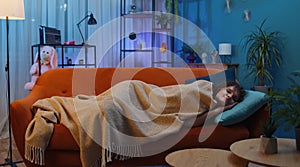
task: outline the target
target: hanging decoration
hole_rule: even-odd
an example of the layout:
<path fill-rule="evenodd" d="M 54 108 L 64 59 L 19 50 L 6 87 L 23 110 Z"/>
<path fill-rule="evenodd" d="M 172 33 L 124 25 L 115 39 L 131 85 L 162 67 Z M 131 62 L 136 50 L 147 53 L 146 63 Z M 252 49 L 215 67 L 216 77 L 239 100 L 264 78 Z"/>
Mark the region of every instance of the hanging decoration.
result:
<path fill-rule="evenodd" d="M 224 0 L 226 1 L 225 6 L 225 10 L 227 13 L 231 13 L 231 0 Z"/>
<path fill-rule="evenodd" d="M 243 13 L 243 19 L 245 22 L 249 22 L 250 21 L 250 17 L 251 13 L 249 9 L 245 9 Z"/>

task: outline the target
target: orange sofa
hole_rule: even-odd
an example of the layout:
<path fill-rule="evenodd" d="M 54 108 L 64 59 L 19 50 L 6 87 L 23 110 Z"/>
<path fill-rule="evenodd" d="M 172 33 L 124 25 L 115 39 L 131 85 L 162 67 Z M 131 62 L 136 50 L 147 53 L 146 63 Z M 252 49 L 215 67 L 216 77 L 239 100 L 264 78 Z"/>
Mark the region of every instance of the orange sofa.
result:
<path fill-rule="evenodd" d="M 39 99 L 47 98 L 53 96 L 73 96 L 77 94 L 86 94 L 90 95 L 94 94 L 98 95 L 120 81 L 131 79 L 139 80 L 160 86 L 185 83 L 185 80 L 196 77 L 204 76 L 221 71 L 217 69 L 193 68 L 124 68 L 85 68 L 87 69 L 79 68 L 56 69 L 46 72 L 39 78 L 35 86 L 27 97 L 12 102 L 11 107 L 11 121 L 14 138 L 18 149 L 24 159 L 24 146 L 25 140 L 24 138 L 26 129 L 33 116 L 31 112 L 31 105 Z M 109 166 L 130 166 L 161 165 L 166 164 L 164 158 L 169 153 L 180 149 L 195 148 L 200 147 L 211 148 L 228 149 L 233 142 L 244 139 L 258 137 L 261 133 L 260 122 L 268 120 L 269 112 L 266 107 L 262 107 L 250 117 L 241 123 L 229 126 L 224 126 L 218 125 L 206 141 L 199 143 L 198 137 L 202 127 L 198 127 L 192 128 L 180 142 L 166 151 L 153 156 L 134 158 L 122 161 L 114 160 L 107 165 Z M 45 163 L 47 167 L 53 167 L 81 166 L 79 152 L 79 148 L 67 128 L 60 124 L 55 124 L 53 135 L 45 153 Z M 37 166 L 26 160 L 24 160 L 27 166 Z"/>

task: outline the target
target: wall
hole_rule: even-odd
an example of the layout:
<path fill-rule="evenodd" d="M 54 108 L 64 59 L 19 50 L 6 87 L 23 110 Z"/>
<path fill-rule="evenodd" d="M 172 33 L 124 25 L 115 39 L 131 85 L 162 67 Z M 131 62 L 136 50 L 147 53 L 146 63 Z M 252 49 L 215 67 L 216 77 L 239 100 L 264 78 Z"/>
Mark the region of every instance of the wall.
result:
<path fill-rule="evenodd" d="M 275 72 L 274 79 L 274 88 L 282 89 L 288 86 L 286 76 L 292 71 L 300 68 L 300 57 L 298 47 L 298 39 L 300 39 L 300 23 L 298 18 L 300 10 L 300 0 L 290 0 L 286 1 L 278 0 L 231 0 L 232 4 L 231 13 L 224 13 L 225 4 L 225 0 L 213 0 L 210 5 L 210 32 L 209 34 L 210 38 L 217 47 L 219 42 L 229 42 L 233 44 L 233 50 L 232 63 L 239 63 L 240 65 L 238 70 L 239 72 L 238 76 L 241 83 L 247 88 L 253 87 L 253 79 L 245 78 L 245 65 L 246 61 L 245 54 L 241 49 L 240 42 L 243 36 L 250 31 L 254 30 L 256 25 L 260 25 L 263 20 L 267 17 L 267 21 L 265 24 L 265 28 L 269 28 L 271 30 L 277 30 L 283 32 L 286 37 L 285 49 L 283 51 L 283 57 L 284 61 L 280 68 L 273 70 Z M 251 12 L 251 18 L 249 22 L 244 22 L 243 17 L 243 11 L 248 8 Z M 279 129 L 278 136 L 293 136 L 293 132 L 286 133 Z"/>

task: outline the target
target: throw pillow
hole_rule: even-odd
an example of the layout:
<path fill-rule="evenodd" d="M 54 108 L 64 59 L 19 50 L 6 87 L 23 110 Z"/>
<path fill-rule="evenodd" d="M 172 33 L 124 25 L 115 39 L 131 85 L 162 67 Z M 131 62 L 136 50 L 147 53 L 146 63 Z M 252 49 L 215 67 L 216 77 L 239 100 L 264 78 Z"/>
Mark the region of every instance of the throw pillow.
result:
<path fill-rule="evenodd" d="M 186 84 L 188 84 L 198 80 L 205 80 L 213 82 L 214 84 L 218 84 L 226 81 L 224 79 L 232 81 L 235 81 L 235 68 L 231 67 L 233 68 L 230 68 L 218 73 L 205 76 L 194 78 L 186 80 Z"/>
<path fill-rule="evenodd" d="M 227 110 L 215 117 L 215 122 L 220 124 L 224 126 L 232 125 L 241 122 L 249 117 L 254 113 L 267 102 L 268 102 L 269 98 L 264 94 L 266 93 L 258 92 L 259 91 L 246 90 L 246 94 L 243 101 L 237 104 L 231 109 Z"/>

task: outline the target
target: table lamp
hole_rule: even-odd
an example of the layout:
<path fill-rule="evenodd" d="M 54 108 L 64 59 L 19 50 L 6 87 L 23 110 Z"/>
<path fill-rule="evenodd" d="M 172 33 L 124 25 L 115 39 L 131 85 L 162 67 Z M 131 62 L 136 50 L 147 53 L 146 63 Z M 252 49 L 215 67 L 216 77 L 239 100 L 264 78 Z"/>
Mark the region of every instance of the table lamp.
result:
<path fill-rule="evenodd" d="M 91 14 L 87 14 L 84 18 L 77 23 L 77 26 L 79 30 L 82 40 L 82 45 L 86 44 L 85 43 L 85 41 L 82 33 L 80 28 L 80 24 L 86 19 L 89 18 L 88 23 L 86 24 L 91 25 L 96 25 L 97 23 L 97 22 L 92 13 Z"/>
<path fill-rule="evenodd" d="M 226 56 L 228 61 L 229 60 L 230 63 L 231 61 L 231 57 L 230 57 L 232 53 L 232 49 L 231 49 L 232 47 L 230 43 L 220 43 L 219 46 L 219 54 L 220 56 L 224 56 L 224 60 L 223 60 L 226 64 L 227 60 L 226 62 Z"/>

